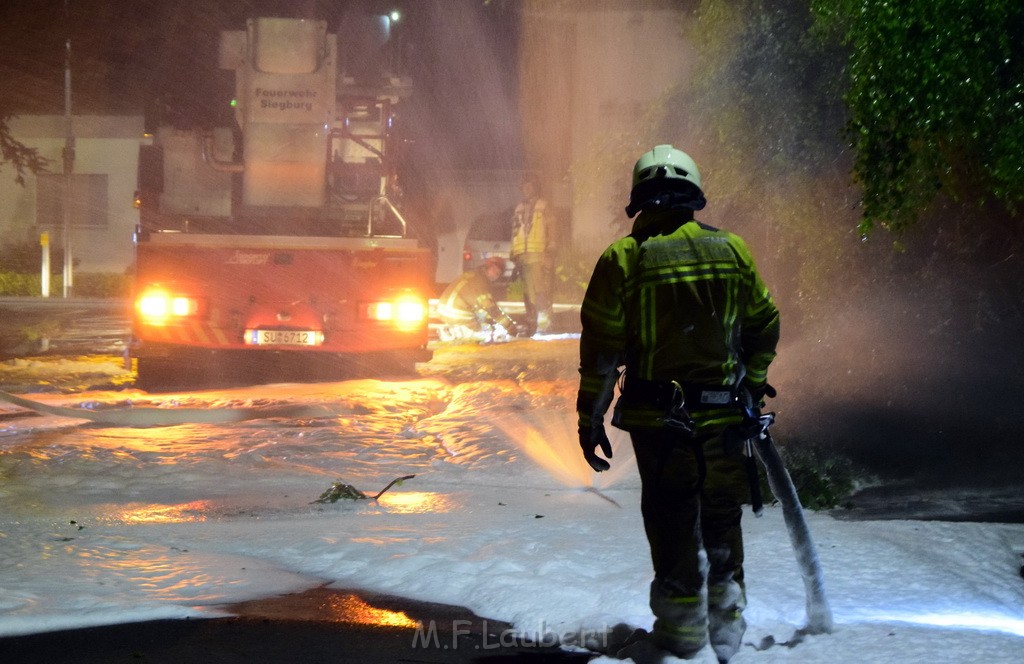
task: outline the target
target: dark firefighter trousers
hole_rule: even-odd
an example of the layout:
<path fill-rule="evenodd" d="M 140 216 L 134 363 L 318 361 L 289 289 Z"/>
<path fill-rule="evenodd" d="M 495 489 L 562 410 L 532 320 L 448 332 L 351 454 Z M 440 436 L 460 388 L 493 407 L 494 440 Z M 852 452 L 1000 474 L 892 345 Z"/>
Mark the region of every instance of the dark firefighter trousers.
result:
<path fill-rule="evenodd" d="M 743 547 L 741 526 L 742 506 L 749 498 L 749 483 L 743 456 L 726 456 L 720 430 L 689 438 L 668 428 L 630 432 L 642 483 L 641 506 L 646 534 L 649 541 L 655 576 L 650 588 L 650 605 L 655 617 L 652 639 L 656 645 L 680 657 L 692 657 L 710 641 L 720 660 L 727 660 L 738 650 L 745 628 L 742 612 L 746 604 L 743 570 Z"/>

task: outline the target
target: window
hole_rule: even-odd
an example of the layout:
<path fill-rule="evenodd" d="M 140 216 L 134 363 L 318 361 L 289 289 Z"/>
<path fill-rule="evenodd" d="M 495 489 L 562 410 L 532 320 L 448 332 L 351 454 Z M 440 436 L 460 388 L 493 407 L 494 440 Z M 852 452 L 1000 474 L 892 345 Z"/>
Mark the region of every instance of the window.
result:
<path fill-rule="evenodd" d="M 106 228 L 108 224 L 108 174 L 72 174 L 71 179 L 72 192 L 70 212 L 72 226 L 78 228 Z M 37 182 L 37 225 L 41 227 L 61 228 L 65 222 L 63 215 L 65 178 L 64 174 L 39 174 Z"/>

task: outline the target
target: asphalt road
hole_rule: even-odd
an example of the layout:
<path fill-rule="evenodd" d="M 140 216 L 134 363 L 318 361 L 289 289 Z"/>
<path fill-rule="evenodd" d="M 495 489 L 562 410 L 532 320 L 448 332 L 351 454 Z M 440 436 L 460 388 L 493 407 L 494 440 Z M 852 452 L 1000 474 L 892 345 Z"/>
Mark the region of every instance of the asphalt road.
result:
<path fill-rule="evenodd" d="M 351 591 L 320 588 L 297 594 L 249 602 L 227 608 L 235 617 L 186 620 L 160 620 L 0 638 L 0 661 L 57 664 L 110 664 L 140 662 L 151 664 L 201 663 L 206 664 L 378 664 L 386 662 L 429 663 L 586 663 L 597 653 L 564 651 L 549 643 L 530 641 L 514 634 L 505 622 L 484 619 L 462 608 L 373 594 L 356 594 Z"/>
<path fill-rule="evenodd" d="M 303 593 L 251 602 L 227 609 L 234 617 L 192 620 L 164 620 L 93 627 L 0 638 L 0 662 L 46 662 L 50 664 L 102 664 L 122 662 L 234 664 L 291 663 L 468 662 L 586 662 L 595 653 L 565 652 L 550 644 L 532 642 L 513 635 L 506 623 L 482 618 L 463 608 L 351 591 L 320 588 Z M 0 360 L 29 356 L 121 355 L 129 334 L 130 314 L 126 300 L 0 298 Z M 402 612 L 418 626 L 387 624 L 336 608 L 356 596 L 358 604 L 384 609 L 384 614 Z"/>
<path fill-rule="evenodd" d="M 115 299 L 0 297 L 0 359 L 43 354 L 122 354 L 130 331 L 130 306 L 127 300 Z"/>

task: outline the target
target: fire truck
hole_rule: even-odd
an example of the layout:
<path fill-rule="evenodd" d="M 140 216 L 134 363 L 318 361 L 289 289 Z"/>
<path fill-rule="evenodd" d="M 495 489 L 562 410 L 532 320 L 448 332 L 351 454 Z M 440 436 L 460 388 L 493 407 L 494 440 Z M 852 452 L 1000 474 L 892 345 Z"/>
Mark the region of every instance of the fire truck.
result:
<path fill-rule="evenodd" d="M 385 360 L 407 366 L 428 359 L 428 302 L 434 283 L 434 257 L 414 236 L 396 198 L 398 147 L 394 129 L 397 105 L 411 92 L 407 78 L 388 75 L 354 78 L 338 66 L 339 35 L 329 33 L 324 21 L 275 18 L 249 19 L 245 30 L 221 33 L 218 65 L 235 74 L 234 126 L 202 131 L 160 126 L 140 156 L 139 225 L 135 234 L 134 315 L 128 357 L 136 360 L 140 383 L 157 382 L 191 367 L 209 366 L 211 360 L 240 357 L 255 364 L 272 358 Z"/>

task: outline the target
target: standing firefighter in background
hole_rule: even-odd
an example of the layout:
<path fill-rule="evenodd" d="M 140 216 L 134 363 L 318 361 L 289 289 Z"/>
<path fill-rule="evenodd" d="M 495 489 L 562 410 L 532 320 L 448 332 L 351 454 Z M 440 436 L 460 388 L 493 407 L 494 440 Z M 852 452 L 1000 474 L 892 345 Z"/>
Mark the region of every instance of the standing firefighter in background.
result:
<path fill-rule="evenodd" d="M 779 314 L 741 237 L 694 221 L 693 212 L 706 206 L 699 172 L 691 157 L 670 145 L 660 145 L 640 157 L 634 168 L 628 216 L 637 216 L 631 233 L 608 247 L 597 262 L 582 306 L 581 379 L 577 402 L 580 442 L 585 458 L 596 471 L 608 470 L 610 464 L 595 453 L 598 448 L 610 459 L 611 448 L 602 423 L 623 364 L 626 369 L 611 423 L 630 433 L 642 482 L 641 508 L 656 575 L 650 587 L 650 604 L 655 617 L 653 633 L 626 647 L 666 650 L 678 657 L 692 658 L 710 641 L 720 662 L 726 662 L 738 650 L 745 627 L 745 598 L 741 523 L 742 505 L 749 500 L 749 479 L 741 434 L 731 435 L 742 421 L 740 403 L 756 406 L 768 390 L 767 371 L 779 339 Z"/>
<path fill-rule="evenodd" d="M 534 177 L 528 177 L 522 183 L 521 192 L 522 196 L 513 213 L 513 229 L 510 255 L 516 266 L 516 271 L 522 277 L 524 288 L 524 301 L 526 312 L 526 325 L 528 333 L 548 331 L 551 323 L 553 273 L 556 232 L 552 212 L 546 200 L 541 197 L 538 183 Z"/>
<path fill-rule="evenodd" d="M 491 289 L 492 285 L 505 271 L 505 258 L 491 257 L 475 269 L 466 272 L 448 286 L 438 299 L 437 314 L 445 325 L 440 334 L 441 341 L 449 341 L 481 333 L 489 340 L 516 334 L 518 327 L 495 301 Z"/>

